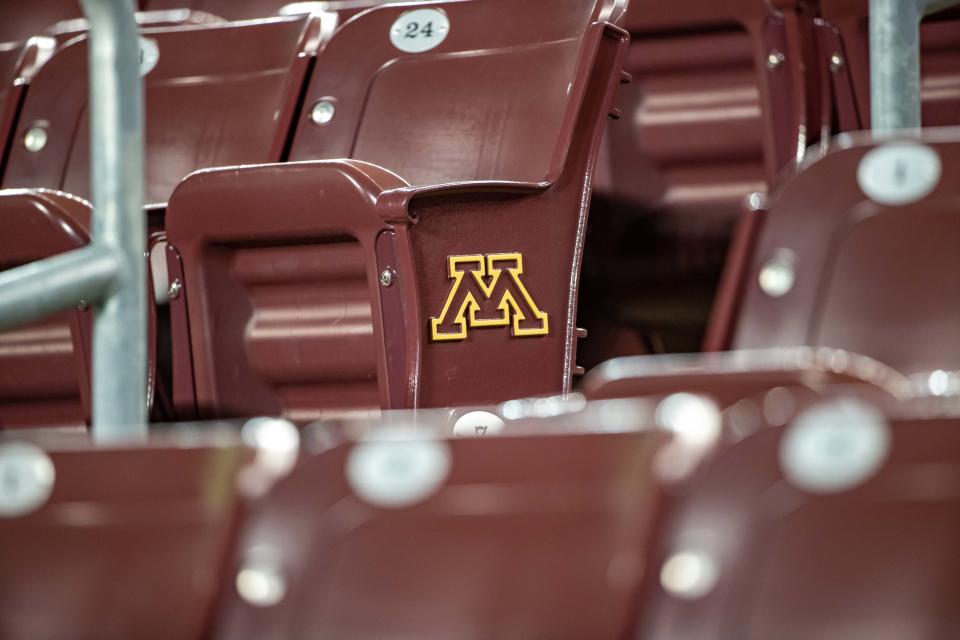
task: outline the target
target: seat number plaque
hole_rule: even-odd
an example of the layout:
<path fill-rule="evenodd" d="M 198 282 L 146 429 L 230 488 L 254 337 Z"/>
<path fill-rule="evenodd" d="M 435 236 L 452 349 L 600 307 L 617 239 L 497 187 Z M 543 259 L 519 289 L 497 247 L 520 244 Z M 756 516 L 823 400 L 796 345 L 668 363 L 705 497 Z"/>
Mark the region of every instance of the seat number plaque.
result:
<path fill-rule="evenodd" d="M 418 9 L 403 13 L 392 25 L 390 31 L 390 40 L 395 47 L 407 53 L 420 53 L 433 49 L 443 42 L 449 33 L 450 28 L 449 19 L 444 11 L 437 9 Z"/>

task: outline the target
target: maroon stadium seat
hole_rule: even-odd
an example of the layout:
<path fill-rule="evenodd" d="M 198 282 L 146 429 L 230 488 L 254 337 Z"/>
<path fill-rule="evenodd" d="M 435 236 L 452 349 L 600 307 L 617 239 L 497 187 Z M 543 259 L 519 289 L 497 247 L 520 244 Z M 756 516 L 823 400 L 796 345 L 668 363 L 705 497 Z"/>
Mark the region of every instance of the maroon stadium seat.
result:
<path fill-rule="evenodd" d="M 237 515 L 237 472 L 252 459 L 251 451 L 239 445 L 238 437 L 222 433 L 213 425 L 205 425 L 203 434 L 181 429 L 174 435 L 166 435 L 145 446 L 93 448 L 86 438 L 47 433 L 33 438 L 0 439 L 0 468 L 2 503 L 0 507 L 0 568 L 0 636 L 7 638 L 102 640 L 149 639 L 198 640 L 206 630 Z"/>
<path fill-rule="evenodd" d="M 818 20 L 818 53 L 821 72 L 830 78 L 836 111 L 836 127 L 843 132 L 869 128 L 870 122 L 867 1 L 863 0 L 823 0 L 822 5 L 823 20 Z M 928 126 L 960 125 L 960 113 L 953 79 L 960 54 L 957 44 L 960 33 L 960 16 L 955 9 L 929 16 L 921 25 L 921 84 L 923 125 Z M 767 214 L 761 199 L 742 213 L 714 308 L 705 344 L 706 350 L 724 350 L 734 344 L 734 323 L 745 292 L 742 286 L 746 266 L 752 262 L 758 236 Z"/>
<path fill-rule="evenodd" d="M 168 237 L 174 248 L 170 278 L 181 278 L 185 292 L 170 307 L 190 333 L 174 332 L 174 370 L 194 377 L 194 383 L 174 387 L 195 391 L 200 415 L 283 414 L 300 422 L 348 411 L 493 402 L 516 396 L 562 392 L 569 387 L 575 354 L 574 311 L 586 204 L 598 142 L 619 81 L 625 33 L 604 23 L 589 26 L 606 6 L 578 0 L 518 3 L 510 1 L 447 3 L 431 6 L 446 13 L 451 25 L 444 41 L 431 54 L 404 54 L 390 43 L 392 24 L 411 7 L 383 7 L 367 11 L 340 28 L 317 61 L 291 151 L 291 159 L 329 157 L 355 160 L 225 169 L 195 173 L 176 189 L 167 212 Z M 191 401 L 182 397 L 174 399 L 180 408 Z"/>
<path fill-rule="evenodd" d="M 64 311 L 46 320 L 13 331 L 0 333 L 0 429 L 35 427 L 81 426 L 90 422 L 91 314 L 84 301 L 78 300 L 76 310 Z M 64 193 L 45 190 L 0 190 L 0 216 L 5 224 L 0 245 L 0 271 L 86 246 L 89 242 L 90 214 L 89 203 Z M 150 408 L 161 412 L 169 395 L 168 383 L 157 378 L 156 355 L 157 319 L 151 293 L 148 317 L 148 388 L 144 390 Z M 154 408 L 154 400 L 159 397 L 162 403 Z"/>
<path fill-rule="evenodd" d="M 253 502 L 230 561 L 213 638 L 327 637 L 360 640 L 376 638 L 541 638 L 602 640 L 625 637 L 643 567 L 639 564 L 660 496 L 653 462 L 669 439 L 653 425 L 653 403 L 556 419 L 508 423 L 497 436 L 445 439 L 445 411 L 435 424 L 432 411 L 390 416 L 391 428 L 371 430 L 353 423 L 337 429 L 323 423 L 306 429 L 300 464 L 259 501 Z"/>
<path fill-rule="evenodd" d="M 908 138 L 873 144 L 868 134 L 842 138 L 818 160 L 808 165 L 773 199 L 744 279 L 740 283 L 743 303 L 730 329 L 717 333 L 732 335 L 732 348 L 757 348 L 807 345 L 831 347 L 866 355 L 907 374 L 960 368 L 960 336 L 954 328 L 960 268 L 951 241 L 959 230 L 953 212 L 960 166 L 960 145 L 951 129 L 927 131 L 919 140 Z M 909 202 L 881 204 L 864 194 L 857 173 L 873 173 L 880 186 L 910 197 Z M 861 165 L 869 152 L 868 164 Z"/>
<path fill-rule="evenodd" d="M 145 76 L 147 126 L 146 135 L 146 202 L 163 204 L 178 181 L 195 169 L 212 166 L 277 161 L 282 159 L 291 121 L 310 56 L 319 43 L 318 22 L 305 16 L 245 24 L 197 27 L 163 27 L 142 30 L 143 38 L 154 41 L 159 52 L 155 67 Z M 60 49 L 35 76 L 24 100 L 3 181 L 4 187 L 53 188 L 89 198 L 89 139 L 87 115 L 87 58 L 85 37 L 80 37 Z M 47 138 L 40 149 L 30 150 L 22 142 L 29 131 L 40 128 Z"/>
<path fill-rule="evenodd" d="M 157 28 L 144 30 L 145 37 L 156 41 L 161 52 L 156 66 L 148 76 L 147 199 L 164 203 L 172 187 L 191 170 L 211 163 L 256 162 L 281 159 L 310 54 L 318 44 L 318 22 L 307 18 L 289 18 L 239 26 Z M 82 194 L 89 193 L 85 37 L 79 34 L 44 65 L 27 92 L 11 147 L 5 183 L 33 187 L 44 186 Z M 22 350 L 0 370 L 10 379 L 9 397 L 0 416 L 2 427 L 53 424 L 84 424 L 89 418 L 86 348 L 78 340 L 87 340 L 85 332 L 74 332 L 69 350 L 58 341 L 61 356 L 40 356 L 33 344 L 34 364 L 27 379 L 11 364 L 24 358 Z M 18 212 L 27 228 L 4 236 L 12 243 L 0 253 L 5 268 L 27 261 L 24 250 L 33 260 L 66 250 L 59 225 L 52 228 L 53 239 L 30 234 L 38 202 L 53 196 L 4 191 L 3 208 Z M 15 75 L 29 74 L 44 42 L 29 42 L 17 61 Z M 0 126 L 15 116 L 25 84 L 9 84 Z M 28 149 L 27 141 L 38 128 L 43 132 L 40 149 Z M 64 366 L 57 358 L 72 358 L 72 352 L 83 356 L 72 366 Z M 151 378 L 151 391 L 165 391 L 165 381 Z M 139 15 L 142 20 L 169 20 L 177 16 Z M 56 38 L 67 39 L 64 29 L 81 27 L 62 24 Z M 162 216 L 151 216 L 151 227 L 162 226 Z M 178 19 L 188 22 L 197 19 L 197 14 L 183 14 Z M 90 212 L 84 212 L 82 225 L 84 229 Z M 150 342 L 151 355 L 158 345 Z M 59 250 L 43 243 L 52 241 Z"/>
<path fill-rule="evenodd" d="M 726 202 L 728 207 L 750 191 L 762 190 L 820 129 L 819 82 L 809 64 L 813 59 L 813 16 L 802 1 L 772 3 L 761 0 L 742 0 L 720 3 L 699 0 L 677 4 L 638 0 L 631 3 L 626 26 L 635 35 L 626 67 L 636 82 L 627 92 L 626 110 L 631 116 L 625 123 L 632 131 L 610 140 L 614 147 L 614 168 L 633 175 L 618 175 L 626 189 L 646 164 L 653 163 L 660 169 L 657 182 L 676 193 L 666 195 L 667 204 L 704 208 L 704 202 Z M 649 192 L 640 201 L 650 207 L 655 194 Z"/>
<path fill-rule="evenodd" d="M 634 81 L 622 90 L 623 119 L 609 126 L 595 188 L 596 199 L 588 236 L 582 324 L 591 334 L 584 344 L 584 366 L 592 366 L 611 357 L 656 351 L 679 352 L 699 350 L 717 283 L 744 198 L 754 192 L 767 192 L 820 135 L 824 124 L 831 124 L 831 94 L 823 90 L 815 44 L 819 29 L 812 6 L 807 2 L 755 0 L 660 2 L 653 0 L 632 0 L 625 23 L 632 36 L 626 66 Z M 610 338 L 610 329 L 640 345 Z"/>
<path fill-rule="evenodd" d="M 52 23 L 36 23 L 30 20 L 23 25 L 26 41 L 0 42 L 0 143 L 2 147 L 0 163 L 0 177 L 3 172 L 12 142 L 11 138 L 28 84 L 39 69 L 58 48 L 86 31 L 87 25 L 85 20 L 76 16 L 71 10 L 51 15 L 43 20 L 67 16 L 72 18 Z M 138 12 L 135 17 L 140 25 L 157 27 L 193 24 L 205 24 L 223 21 L 210 15 L 183 10 L 172 12 Z M 8 28 L 22 16 L 4 15 L 13 6 L 23 7 L 27 5 L 10 2 L 0 7 L 0 23 Z M 76 0 L 64 0 L 61 4 L 68 7 L 79 6 Z M 31 4 L 31 10 L 36 10 L 35 6 Z M 37 28 L 36 34 L 30 31 Z"/>
<path fill-rule="evenodd" d="M 63 312 L 43 321 L 10 332 L 0 333 L 0 428 L 36 426 L 80 425 L 87 423 L 90 413 L 89 372 L 89 312 L 77 309 Z M 0 236 L 0 269 L 6 269 L 85 246 L 89 241 L 89 211 L 86 204 L 57 193 L 44 191 L 18 192 L 0 192 L 0 215 L 5 229 Z"/>
<path fill-rule="evenodd" d="M 891 398 L 908 398 L 914 390 L 909 380 L 897 372 L 871 359 L 842 351 L 824 348 L 816 349 L 800 347 L 788 349 L 745 350 L 721 353 L 632 357 L 611 360 L 590 371 L 579 388 L 588 400 L 663 395 L 678 392 L 686 392 L 707 395 L 725 408 L 741 400 L 780 387 L 803 387 L 816 391 L 834 390 L 838 387 L 868 387 L 879 396 Z"/>
<path fill-rule="evenodd" d="M 960 455 L 960 440 L 955 403 L 940 407 L 942 417 L 918 415 L 909 405 L 883 409 L 853 397 L 802 405 L 785 427 L 762 420 L 739 441 L 715 454 L 686 485 L 674 489 L 675 499 L 663 509 L 664 525 L 647 565 L 648 590 L 639 611 L 638 638 L 746 638 L 814 638 L 931 639 L 949 637 L 960 621 L 953 603 L 960 592 L 954 544 L 960 532 L 960 502 L 955 484 Z"/>

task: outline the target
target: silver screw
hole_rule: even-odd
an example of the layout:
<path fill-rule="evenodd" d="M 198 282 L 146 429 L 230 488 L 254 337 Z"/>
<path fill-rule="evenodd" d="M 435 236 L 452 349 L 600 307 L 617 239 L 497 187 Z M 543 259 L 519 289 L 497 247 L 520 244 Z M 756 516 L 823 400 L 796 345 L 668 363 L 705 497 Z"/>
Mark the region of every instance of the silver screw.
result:
<path fill-rule="evenodd" d="M 89 304 L 85 299 L 81 299 L 78 304 L 77 308 L 81 311 L 87 311 L 89 308 Z"/>
<path fill-rule="evenodd" d="M 173 300 L 178 299 L 182 290 L 182 284 L 177 278 L 170 283 L 168 290 L 168 298 Z"/>
<path fill-rule="evenodd" d="M 328 123 L 333 119 L 336 109 L 334 103 L 328 100 L 320 100 L 311 108 L 310 118 L 313 123 L 319 125 L 324 125 Z"/>
<path fill-rule="evenodd" d="M 25 134 L 23 140 L 24 147 L 29 151 L 35 153 L 40 151 L 44 148 L 48 141 L 48 135 L 45 127 L 38 125 L 33 125 Z"/>
<path fill-rule="evenodd" d="M 393 283 L 395 275 L 392 269 L 386 269 L 381 272 L 380 277 L 380 282 L 382 286 L 386 287 L 390 287 Z"/>
<path fill-rule="evenodd" d="M 844 60 L 842 56 L 838 53 L 833 53 L 830 59 L 830 69 L 832 73 L 837 73 L 843 68 L 844 64 Z"/>
<path fill-rule="evenodd" d="M 777 68 L 785 61 L 785 57 L 783 53 L 777 50 L 772 50 L 769 54 L 767 58 L 767 65 L 768 69 L 773 70 Z"/>

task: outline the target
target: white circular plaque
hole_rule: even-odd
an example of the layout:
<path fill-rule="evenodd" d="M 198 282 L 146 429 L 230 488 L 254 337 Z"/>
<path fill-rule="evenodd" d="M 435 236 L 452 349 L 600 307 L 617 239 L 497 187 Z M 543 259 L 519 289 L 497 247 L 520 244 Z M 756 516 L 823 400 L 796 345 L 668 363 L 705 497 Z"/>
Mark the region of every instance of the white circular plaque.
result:
<path fill-rule="evenodd" d="M 402 51 L 409 53 L 419 53 L 431 50 L 443 42 L 449 33 L 450 27 L 449 20 L 444 10 L 432 9 L 418 9 L 407 12 L 398 17 L 391 27 L 389 36 L 392 44 Z"/>
<path fill-rule="evenodd" d="M 815 493 L 833 493 L 853 488 L 868 479 L 881 467 L 889 452 L 891 436 L 889 426 L 881 414 L 865 403 L 853 400 L 839 400 L 817 406 L 804 412 L 788 427 L 780 443 L 779 460 L 786 479 L 799 488 Z"/>
<path fill-rule="evenodd" d="M 484 436 L 488 434 L 498 433 L 503 430 L 505 423 L 500 417 L 490 412 L 484 411 L 473 411 L 460 416 L 457 420 L 454 425 L 453 431 L 455 436 Z"/>
<path fill-rule="evenodd" d="M 414 433 L 397 433 L 391 434 L 381 434 L 378 439 L 358 443 L 349 453 L 346 465 L 347 479 L 354 492 L 369 503 L 383 508 L 400 508 L 413 505 L 429 497 L 442 485 L 448 474 L 451 466 L 451 455 L 446 444 L 439 441 L 426 439 Z"/>
<path fill-rule="evenodd" d="M 857 175 L 858 183 L 862 191 L 873 201 L 883 205 L 901 206 L 915 202 L 929 195 L 936 187 L 940 181 L 942 168 L 939 156 L 933 148 L 918 143 L 903 142 L 886 144 L 873 149 L 864 155 L 860 162 Z"/>
<path fill-rule="evenodd" d="M 11 443 L 0 446 L 0 518 L 24 516 L 45 504 L 52 492 L 55 478 L 54 464 L 45 452 L 32 444 L 22 443 Z"/>

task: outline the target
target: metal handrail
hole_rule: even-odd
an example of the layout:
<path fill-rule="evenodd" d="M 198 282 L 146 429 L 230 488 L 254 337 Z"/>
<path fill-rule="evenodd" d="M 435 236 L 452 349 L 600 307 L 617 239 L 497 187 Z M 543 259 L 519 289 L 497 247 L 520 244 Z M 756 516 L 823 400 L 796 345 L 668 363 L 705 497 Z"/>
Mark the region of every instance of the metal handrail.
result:
<path fill-rule="evenodd" d="M 144 123 L 143 90 L 139 67 L 139 43 L 131 0 L 80 0 L 89 23 L 88 50 L 90 85 L 92 188 L 94 210 L 91 244 L 83 248 L 0 273 L 0 330 L 7 330 L 86 301 L 94 308 L 92 406 L 93 437 L 99 442 L 143 438 L 147 430 L 147 350 L 146 225 L 143 211 Z"/>
<path fill-rule="evenodd" d="M 871 115 L 872 129 L 877 134 L 889 134 L 906 130 L 919 130 L 921 126 L 920 44 L 920 22 L 924 16 L 957 4 L 960 0 L 870 0 Z"/>

